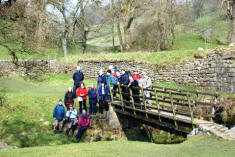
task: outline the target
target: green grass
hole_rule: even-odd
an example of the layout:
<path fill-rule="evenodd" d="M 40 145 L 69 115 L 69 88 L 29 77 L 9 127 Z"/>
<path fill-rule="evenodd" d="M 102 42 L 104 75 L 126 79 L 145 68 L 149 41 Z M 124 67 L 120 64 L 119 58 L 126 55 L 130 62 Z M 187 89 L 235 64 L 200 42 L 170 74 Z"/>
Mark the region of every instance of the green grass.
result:
<path fill-rule="evenodd" d="M 55 157 L 68 156 L 91 157 L 142 157 L 147 155 L 149 157 L 234 157 L 235 153 L 235 141 L 227 141 L 223 140 L 210 136 L 198 136 L 192 138 L 185 142 L 181 144 L 169 145 L 162 145 L 150 143 L 140 142 L 117 141 L 107 142 L 84 143 L 56 146 L 36 147 L 32 148 L 14 149 L 6 149 L 0 150 L 0 156 L 7 157 L 30 157 L 35 156 L 42 157 Z"/>
<path fill-rule="evenodd" d="M 55 145 L 59 144 L 72 143 L 71 139 L 63 135 L 61 136 L 57 135 L 52 137 L 52 131 L 51 127 L 53 123 L 52 112 L 54 106 L 58 103 L 58 99 L 61 98 L 63 99 L 68 87 L 73 85 L 72 75 L 58 74 L 45 74 L 43 82 L 37 82 L 28 80 L 18 77 L 0 78 L 0 87 L 5 91 L 7 102 L 4 106 L 0 106 L 0 139 L 12 145 L 20 147 L 25 147 L 41 145 Z M 84 82 L 88 85 L 92 82 L 97 82 L 94 80 L 88 80 Z M 44 124 L 49 121 L 49 125 Z"/>
<path fill-rule="evenodd" d="M 226 98 L 235 98 L 235 95 L 232 93 L 219 92 L 212 90 L 207 90 L 193 86 L 189 85 L 180 84 L 173 82 L 154 82 L 156 83 L 152 83 L 156 86 L 164 87 L 169 88 L 180 89 L 192 91 L 204 92 L 211 93 L 216 93 L 220 95 L 221 97 Z"/>

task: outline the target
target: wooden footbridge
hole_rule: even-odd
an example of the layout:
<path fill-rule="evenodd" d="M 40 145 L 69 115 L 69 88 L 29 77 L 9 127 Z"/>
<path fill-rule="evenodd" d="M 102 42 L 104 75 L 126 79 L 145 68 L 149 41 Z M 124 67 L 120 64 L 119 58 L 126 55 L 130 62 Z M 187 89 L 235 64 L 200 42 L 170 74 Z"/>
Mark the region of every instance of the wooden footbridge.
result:
<path fill-rule="evenodd" d="M 114 91 L 110 89 L 111 95 L 111 104 L 113 107 L 115 112 L 121 114 L 140 120 L 144 122 L 149 123 L 163 127 L 173 130 L 178 131 L 185 133 L 190 133 L 194 127 L 198 126 L 202 123 L 210 123 L 210 122 L 214 116 L 214 108 L 217 104 L 219 95 L 217 94 L 198 92 L 179 89 L 166 88 L 155 86 L 151 89 L 147 89 L 138 87 L 134 87 L 122 86 L 118 85 L 117 93 L 114 98 Z M 146 97 L 145 92 L 151 92 L 151 97 Z M 151 99 L 151 105 L 147 104 Z"/>

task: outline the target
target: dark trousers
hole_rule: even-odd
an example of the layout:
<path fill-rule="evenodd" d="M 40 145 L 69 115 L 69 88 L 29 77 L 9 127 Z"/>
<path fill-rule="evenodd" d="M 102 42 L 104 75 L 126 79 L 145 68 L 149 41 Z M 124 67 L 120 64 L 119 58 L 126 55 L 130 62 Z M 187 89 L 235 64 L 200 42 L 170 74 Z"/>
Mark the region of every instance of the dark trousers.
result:
<path fill-rule="evenodd" d="M 77 127 L 77 125 L 72 125 L 71 128 L 67 128 L 66 133 L 66 135 L 69 135 L 70 130 L 72 130 L 72 135 L 73 135 Z"/>
<path fill-rule="evenodd" d="M 129 88 L 127 87 L 122 87 L 122 90 L 123 94 L 122 92 L 123 99 L 125 102 L 124 103 L 128 105 L 129 105 L 130 97 Z"/>
<path fill-rule="evenodd" d="M 81 115 L 83 109 L 85 109 L 87 112 L 86 101 L 87 100 L 82 100 L 84 101 L 79 101 L 79 109 Z"/>
<path fill-rule="evenodd" d="M 108 102 L 104 99 L 103 99 L 99 101 L 99 113 L 103 114 L 103 113 L 104 108 L 107 112 L 109 109 Z"/>
<path fill-rule="evenodd" d="M 76 136 L 77 141 L 78 140 L 80 140 L 84 132 L 85 132 L 87 128 L 86 127 L 82 127 L 80 125 L 77 133 Z"/>
<path fill-rule="evenodd" d="M 113 97 L 116 97 L 117 89 L 118 89 L 118 85 L 116 84 L 114 84 L 113 89 Z"/>
<path fill-rule="evenodd" d="M 90 106 L 89 107 L 89 113 L 92 114 L 96 114 L 97 110 L 97 106 L 95 105 L 97 105 L 96 101 L 92 100 L 93 101 L 89 101 Z"/>

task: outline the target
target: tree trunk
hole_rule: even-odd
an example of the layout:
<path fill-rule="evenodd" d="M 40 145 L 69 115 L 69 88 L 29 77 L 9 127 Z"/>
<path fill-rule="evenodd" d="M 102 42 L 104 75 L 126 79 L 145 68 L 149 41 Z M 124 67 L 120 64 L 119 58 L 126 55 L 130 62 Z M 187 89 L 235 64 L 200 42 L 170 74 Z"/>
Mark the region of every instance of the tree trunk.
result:
<path fill-rule="evenodd" d="M 115 36 L 114 32 L 115 20 L 114 21 L 115 18 L 114 13 L 113 9 L 114 11 L 114 0 L 112 0 L 110 6 L 110 8 L 112 15 L 111 19 L 112 17 L 112 29 L 111 27 L 112 35 L 112 44 L 114 50 L 115 47 Z"/>
<path fill-rule="evenodd" d="M 68 56 L 67 55 L 67 41 L 66 37 L 62 37 L 61 42 L 62 40 L 62 46 L 64 57 Z"/>
<path fill-rule="evenodd" d="M 117 24 L 117 31 L 120 45 L 121 52 L 125 51 L 124 50 L 123 42 L 122 37 L 121 29 L 120 25 L 120 21 L 118 21 Z"/>
<path fill-rule="evenodd" d="M 115 42 L 114 29 L 114 22 L 113 22 L 111 30 L 112 30 L 112 44 L 114 50 L 115 47 Z"/>
<path fill-rule="evenodd" d="M 235 0 L 234 1 L 232 5 L 232 19 L 231 30 L 230 34 L 231 33 L 230 37 L 231 37 L 230 43 L 235 43 Z"/>

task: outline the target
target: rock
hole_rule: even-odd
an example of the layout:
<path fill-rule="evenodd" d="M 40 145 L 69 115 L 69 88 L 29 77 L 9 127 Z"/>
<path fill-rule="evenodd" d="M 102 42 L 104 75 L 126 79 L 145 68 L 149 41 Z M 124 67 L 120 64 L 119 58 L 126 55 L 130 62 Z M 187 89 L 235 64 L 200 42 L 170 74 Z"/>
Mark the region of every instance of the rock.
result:
<path fill-rule="evenodd" d="M 235 131 L 235 126 L 231 127 L 233 128 L 230 128 L 231 131 Z"/>
<path fill-rule="evenodd" d="M 229 47 L 234 47 L 235 45 L 235 43 L 231 43 L 230 42 Z"/>

